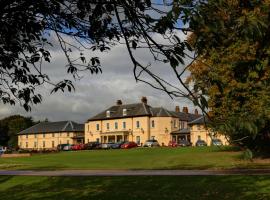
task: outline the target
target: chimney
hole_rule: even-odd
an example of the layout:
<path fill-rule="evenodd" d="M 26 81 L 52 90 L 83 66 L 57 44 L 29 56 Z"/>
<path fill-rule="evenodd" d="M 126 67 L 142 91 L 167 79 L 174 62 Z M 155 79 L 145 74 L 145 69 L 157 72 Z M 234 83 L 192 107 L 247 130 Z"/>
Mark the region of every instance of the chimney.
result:
<path fill-rule="evenodd" d="M 117 100 L 116 105 L 118 106 L 122 105 L 122 101 L 121 100 Z"/>
<path fill-rule="evenodd" d="M 147 104 L 147 99 L 144 95 L 141 99 L 141 101 L 142 103 Z"/>
<path fill-rule="evenodd" d="M 188 114 L 188 107 L 183 107 L 183 111 L 182 109 L 183 112 Z"/>
<path fill-rule="evenodd" d="M 194 113 L 195 115 L 199 115 L 199 113 L 197 109 L 195 109 Z"/>
<path fill-rule="evenodd" d="M 180 107 L 178 106 L 175 107 L 175 112 L 179 113 L 180 111 Z"/>

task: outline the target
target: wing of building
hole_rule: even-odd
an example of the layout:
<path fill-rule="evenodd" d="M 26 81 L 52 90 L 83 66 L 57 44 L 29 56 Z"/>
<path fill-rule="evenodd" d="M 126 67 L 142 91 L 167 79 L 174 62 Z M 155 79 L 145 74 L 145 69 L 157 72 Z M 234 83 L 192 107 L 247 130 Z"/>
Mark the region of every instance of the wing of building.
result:
<path fill-rule="evenodd" d="M 196 141 L 201 140 L 205 141 L 208 146 L 210 146 L 212 142 L 213 138 L 215 140 L 220 140 L 220 142 L 224 145 L 228 145 L 229 143 L 229 142 L 223 134 L 217 133 L 211 130 L 211 128 L 207 127 L 207 125 L 209 122 L 208 118 L 203 116 L 200 116 L 200 117 L 189 122 L 188 125 L 190 128 L 190 137 L 191 141 L 195 146 L 196 142 Z"/>
<path fill-rule="evenodd" d="M 102 143 L 124 141 L 133 141 L 140 145 L 141 144 L 150 139 L 156 139 L 161 144 L 168 145 L 169 141 L 178 141 L 184 139 L 190 141 L 190 131 L 188 125 L 189 122 L 201 117 L 196 110 L 194 114 L 189 113 L 187 107 L 183 107 L 183 111 L 180 113 L 180 109 L 177 105 L 175 111 L 170 111 L 162 107 L 153 107 L 148 104 L 146 97 L 142 97 L 141 102 L 133 104 L 122 104 L 122 100 L 118 100 L 116 104 L 110 107 L 98 114 L 90 118 L 85 124 L 85 142 L 98 141 Z"/>
<path fill-rule="evenodd" d="M 18 144 L 20 148 L 27 149 L 51 149 L 56 148 L 58 144 L 73 144 L 84 143 L 84 125 L 71 121 L 61 121 L 57 122 L 42 122 L 35 125 L 18 133 Z"/>

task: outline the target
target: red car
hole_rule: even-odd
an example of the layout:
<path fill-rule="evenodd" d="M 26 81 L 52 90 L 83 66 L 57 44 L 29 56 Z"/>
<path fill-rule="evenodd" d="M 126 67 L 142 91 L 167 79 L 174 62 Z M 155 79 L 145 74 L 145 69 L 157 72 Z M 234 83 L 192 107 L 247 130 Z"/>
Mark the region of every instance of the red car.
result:
<path fill-rule="evenodd" d="M 121 149 L 126 149 L 133 148 L 139 146 L 134 142 L 127 142 L 121 145 Z"/>
<path fill-rule="evenodd" d="M 85 145 L 83 144 L 76 144 L 78 145 L 73 145 L 71 148 L 71 149 L 76 151 L 77 150 L 84 150 L 85 149 Z"/>
<path fill-rule="evenodd" d="M 178 147 L 179 146 L 176 141 L 170 141 L 168 145 L 170 147 Z"/>

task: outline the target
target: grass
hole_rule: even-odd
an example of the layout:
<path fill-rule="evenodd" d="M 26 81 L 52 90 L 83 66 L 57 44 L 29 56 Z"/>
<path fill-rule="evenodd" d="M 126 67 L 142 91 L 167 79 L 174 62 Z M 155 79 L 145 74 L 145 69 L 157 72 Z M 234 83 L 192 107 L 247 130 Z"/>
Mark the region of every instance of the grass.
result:
<path fill-rule="evenodd" d="M 203 147 L 201 148 L 141 148 L 125 150 L 98 150 L 88 151 L 68 152 L 64 152 L 52 154 L 46 154 L 34 155 L 30 157 L 18 158 L 0 158 L 0 169 L 28 169 L 45 170 L 68 169 L 220 169 L 239 168 L 262 167 L 270 167 L 270 162 L 260 162 L 260 163 L 241 160 L 241 156 L 242 152 L 238 151 L 231 151 L 231 149 L 224 149 L 222 150 L 216 147 Z"/>
<path fill-rule="evenodd" d="M 215 200 L 215 199 L 222 200 L 228 199 L 229 200 L 235 199 L 240 200 L 265 200 L 270 199 L 270 176 L 192 176 L 170 177 L 166 176 L 156 177 L 147 176 L 133 177 L 33 177 L 11 176 L 2 176 L 0 179 L 0 195 L 2 200 L 19 200 L 23 199 L 28 200 L 36 199 L 41 200 L 64 200 L 68 199 L 77 200 L 86 200 L 94 199 L 105 200 L 109 199 L 126 200 L 135 199 L 146 200 L 157 200 L 161 199 L 180 200 L 204 200 L 208 199 Z"/>

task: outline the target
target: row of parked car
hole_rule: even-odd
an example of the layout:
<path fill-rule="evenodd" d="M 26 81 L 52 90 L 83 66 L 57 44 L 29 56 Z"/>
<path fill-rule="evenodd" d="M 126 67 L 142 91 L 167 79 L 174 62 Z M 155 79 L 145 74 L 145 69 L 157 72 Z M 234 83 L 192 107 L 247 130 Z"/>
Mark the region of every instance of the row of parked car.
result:
<path fill-rule="evenodd" d="M 74 150 L 74 151 L 78 150 L 82 150 L 101 149 L 128 149 L 138 147 L 137 143 L 133 142 L 123 141 L 122 141 L 114 143 L 114 142 L 103 143 L 95 142 L 91 142 L 84 144 L 71 145 L 69 144 L 61 144 L 57 146 L 57 149 L 61 151 L 65 151 Z M 170 141 L 168 145 L 170 147 L 187 147 L 192 145 L 189 141 L 185 140 L 181 140 L 177 143 L 176 141 Z M 159 147 L 160 145 L 157 140 L 152 139 L 154 140 L 147 140 L 143 145 L 143 147 Z M 213 139 L 211 144 L 214 146 L 218 146 L 222 145 L 222 142 L 218 139 Z M 198 140 L 195 144 L 195 146 L 207 146 L 207 143 L 203 140 Z"/>

